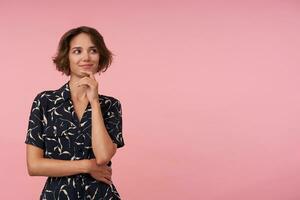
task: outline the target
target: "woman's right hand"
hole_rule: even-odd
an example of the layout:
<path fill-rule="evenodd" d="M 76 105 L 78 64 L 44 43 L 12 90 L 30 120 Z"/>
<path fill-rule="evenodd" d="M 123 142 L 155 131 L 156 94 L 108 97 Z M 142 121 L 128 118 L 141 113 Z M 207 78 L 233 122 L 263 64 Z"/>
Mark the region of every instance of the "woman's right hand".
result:
<path fill-rule="evenodd" d="M 90 160 L 86 160 L 87 164 L 87 172 L 95 179 L 99 181 L 101 181 L 107 184 L 111 185 L 112 183 L 111 177 L 112 175 L 112 171 L 111 167 L 107 166 L 106 164 L 104 165 L 97 165 L 95 159 L 88 159 Z"/>

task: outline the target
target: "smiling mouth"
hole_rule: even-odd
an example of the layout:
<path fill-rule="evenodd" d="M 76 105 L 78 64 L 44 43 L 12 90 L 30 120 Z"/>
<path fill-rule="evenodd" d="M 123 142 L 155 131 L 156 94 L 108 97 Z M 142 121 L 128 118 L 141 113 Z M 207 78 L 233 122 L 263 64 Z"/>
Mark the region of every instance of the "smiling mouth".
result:
<path fill-rule="evenodd" d="M 89 69 L 94 65 L 91 64 L 89 65 L 81 65 L 79 66 L 85 69 Z"/>

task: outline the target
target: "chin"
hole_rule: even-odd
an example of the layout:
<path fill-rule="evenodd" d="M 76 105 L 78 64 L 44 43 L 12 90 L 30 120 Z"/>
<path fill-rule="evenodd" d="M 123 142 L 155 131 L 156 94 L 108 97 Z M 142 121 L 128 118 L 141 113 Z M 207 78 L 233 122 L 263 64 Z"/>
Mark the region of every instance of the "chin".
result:
<path fill-rule="evenodd" d="M 92 72 L 94 75 L 96 72 L 97 71 L 90 69 L 86 70 L 84 70 L 79 73 L 81 76 L 88 76 L 87 72 Z"/>

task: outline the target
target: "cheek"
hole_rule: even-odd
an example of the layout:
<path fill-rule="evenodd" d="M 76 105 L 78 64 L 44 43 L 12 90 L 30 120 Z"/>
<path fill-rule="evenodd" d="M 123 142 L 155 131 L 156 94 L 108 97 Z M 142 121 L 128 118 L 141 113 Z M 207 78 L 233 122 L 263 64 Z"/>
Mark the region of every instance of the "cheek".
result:
<path fill-rule="evenodd" d="M 73 57 L 69 57 L 69 64 L 70 68 L 72 71 L 76 69 L 77 67 L 77 59 L 76 59 Z"/>
<path fill-rule="evenodd" d="M 99 62 L 99 57 L 100 59 L 99 55 L 95 55 L 93 59 L 94 60 Z"/>
<path fill-rule="evenodd" d="M 69 58 L 70 64 L 73 63 L 77 63 L 80 59 L 78 57 L 74 56 L 70 56 Z"/>

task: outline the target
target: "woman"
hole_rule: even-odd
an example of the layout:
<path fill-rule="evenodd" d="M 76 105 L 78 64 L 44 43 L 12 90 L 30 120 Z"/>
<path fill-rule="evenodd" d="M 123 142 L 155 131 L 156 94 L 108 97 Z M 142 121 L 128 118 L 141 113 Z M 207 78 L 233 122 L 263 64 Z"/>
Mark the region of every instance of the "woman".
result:
<path fill-rule="evenodd" d="M 83 26 L 72 29 L 64 34 L 60 41 L 57 54 L 53 59 L 57 69 L 68 76 L 70 76 L 70 80 L 57 90 L 50 90 L 41 92 L 36 96 L 32 105 L 29 121 L 27 136 L 25 141 L 27 148 L 27 166 L 29 175 L 34 176 L 48 176 L 40 198 L 48 200 L 57 199 L 68 199 L 72 200 L 81 199 L 121 199 L 111 179 L 111 158 L 115 155 L 117 148 L 123 147 L 121 105 L 118 99 L 108 96 L 98 94 L 98 89 L 99 85 L 94 76 L 95 73 L 105 71 L 110 65 L 112 61 L 112 53 L 108 50 L 100 33 L 92 28 Z"/>

